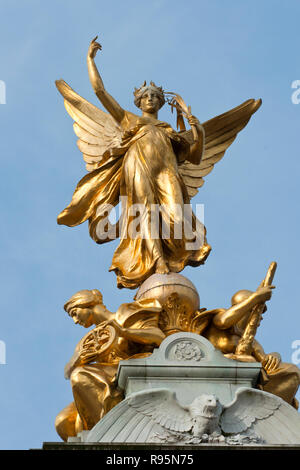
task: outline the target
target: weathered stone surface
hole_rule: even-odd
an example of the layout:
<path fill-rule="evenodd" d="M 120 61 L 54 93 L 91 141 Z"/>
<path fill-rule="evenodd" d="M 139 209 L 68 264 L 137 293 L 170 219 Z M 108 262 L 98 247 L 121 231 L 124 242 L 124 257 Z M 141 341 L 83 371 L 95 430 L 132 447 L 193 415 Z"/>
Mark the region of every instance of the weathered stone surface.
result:
<path fill-rule="evenodd" d="M 202 393 L 215 394 L 224 405 L 234 398 L 236 390 L 241 387 L 254 387 L 261 369 L 260 363 L 251 363 L 239 362 L 228 359 L 219 351 L 205 338 L 196 334 L 183 332 L 174 334 L 166 338 L 150 357 L 142 359 L 133 359 L 120 362 L 118 372 L 118 383 L 120 388 L 124 389 L 126 397 L 133 393 L 143 390 L 163 387 L 175 392 L 180 403 L 188 405 L 198 396 Z"/>
<path fill-rule="evenodd" d="M 155 443 L 181 445 L 215 444 L 236 446 L 266 444 L 300 445 L 300 417 L 296 410 L 281 399 L 271 394 L 262 391 L 249 388 L 240 388 L 234 400 L 228 405 L 222 406 L 216 397 L 209 395 L 202 394 L 188 406 L 182 406 L 177 400 L 175 394 L 166 389 L 155 389 L 132 394 L 109 412 L 90 432 L 82 437 L 84 442 L 150 443 L 151 445 Z"/>
<path fill-rule="evenodd" d="M 124 449 L 131 445 L 147 445 L 149 449 L 180 449 L 229 448 L 264 448 L 269 445 L 275 446 L 300 446 L 300 417 L 297 411 L 277 396 L 254 389 L 262 366 L 258 363 L 238 362 L 224 357 L 208 340 L 196 334 L 183 332 L 174 334 L 166 338 L 150 357 L 139 359 L 133 359 L 120 362 L 118 372 L 118 384 L 125 392 L 125 399 L 104 416 L 91 431 L 82 433 L 68 442 L 68 446 L 85 446 L 96 449 L 98 444 L 104 449 L 113 449 L 114 443 Z"/>

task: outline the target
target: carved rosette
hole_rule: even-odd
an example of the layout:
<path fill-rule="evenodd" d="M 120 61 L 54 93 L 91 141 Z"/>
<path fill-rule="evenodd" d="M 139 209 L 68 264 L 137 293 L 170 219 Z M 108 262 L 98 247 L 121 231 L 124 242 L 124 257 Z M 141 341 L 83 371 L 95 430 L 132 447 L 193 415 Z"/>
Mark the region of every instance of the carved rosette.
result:
<path fill-rule="evenodd" d="M 174 352 L 174 356 L 177 360 L 182 361 L 200 361 L 202 357 L 202 353 L 200 349 L 196 344 L 191 341 L 189 341 L 185 340 L 178 343 L 176 345 Z"/>

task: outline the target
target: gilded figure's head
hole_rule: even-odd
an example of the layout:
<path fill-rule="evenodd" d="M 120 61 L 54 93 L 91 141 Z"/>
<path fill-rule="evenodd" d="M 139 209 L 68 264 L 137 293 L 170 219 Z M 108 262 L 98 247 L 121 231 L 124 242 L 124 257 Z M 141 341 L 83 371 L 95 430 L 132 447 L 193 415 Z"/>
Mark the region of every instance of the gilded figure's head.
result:
<path fill-rule="evenodd" d="M 81 290 L 76 293 L 68 300 L 64 306 L 64 309 L 73 320 L 75 324 L 79 324 L 87 328 L 94 324 L 94 312 L 95 308 L 101 308 L 105 309 L 105 306 L 103 304 L 103 298 L 101 292 L 96 289 L 91 290 Z"/>
<path fill-rule="evenodd" d="M 164 92 L 162 87 L 157 87 L 151 80 L 150 85 L 146 85 L 146 80 L 143 85 L 138 89 L 135 88 L 134 93 L 134 101 L 135 105 L 143 111 L 151 114 L 157 112 L 165 103 L 165 99 Z"/>
<path fill-rule="evenodd" d="M 253 292 L 249 290 L 240 290 L 234 294 L 231 300 L 231 302 L 232 306 L 233 306 L 245 300 L 250 297 L 251 294 L 253 294 Z"/>
<path fill-rule="evenodd" d="M 248 299 L 254 292 L 249 290 L 240 290 L 234 294 L 231 300 L 231 302 L 232 306 L 236 305 Z M 248 314 L 241 319 L 239 323 L 244 324 L 249 318 L 250 313 L 251 315 L 252 309 L 253 308 L 250 308 Z M 267 307 L 265 304 L 263 311 L 264 314 L 267 310 Z M 260 324 L 260 321 L 264 318 L 261 318 L 258 324 Z"/>

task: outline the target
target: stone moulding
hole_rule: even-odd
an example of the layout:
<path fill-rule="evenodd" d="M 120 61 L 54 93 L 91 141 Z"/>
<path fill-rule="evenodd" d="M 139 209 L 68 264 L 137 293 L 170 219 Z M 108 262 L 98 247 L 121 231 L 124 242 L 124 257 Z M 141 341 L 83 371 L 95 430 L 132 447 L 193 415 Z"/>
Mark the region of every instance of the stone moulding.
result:
<path fill-rule="evenodd" d="M 261 369 L 260 363 L 245 363 L 226 358 L 206 339 L 196 334 L 183 332 L 174 334 L 166 338 L 151 356 L 141 359 L 133 359 L 120 362 L 117 377 L 119 387 L 124 389 L 125 399 L 109 411 L 94 427 L 91 431 L 84 431 L 75 438 L 70 438 L 70 443 L 81 443 L 88 446 L 92 443 L 97 445 L 126 444 L 148 444 L 150 449 L 154 444 L 177 446 L 183 445 L 198 448 L 202 446 L 215 448 L 239 446 L 245 448 L 262 448 L 269 445 L 300 445 L 300 417 L 296 410 L 277 396 L 254 388 Z"/>
<path fill-rule="evenodd" d="M 191 401 L 201 393 L 217 393 L 222 403 L 227 403 L 233 399 L 236 391 L 239 387 L 255 387 L 261 368 L 261 363 L 248 363 L 235 361 L 227 358 L 219 351 L 205 338 L 193 333 L 183 332 L 174 334 L 166 338 L 150 357 L 139 359 L 133 359 L 120 362 L 117 377 L 119 387 L 124 390 L 125 397 L 138 391 L 167 386 L 171 390 L 175 391 L 180 401 L 184 403 Z"/>

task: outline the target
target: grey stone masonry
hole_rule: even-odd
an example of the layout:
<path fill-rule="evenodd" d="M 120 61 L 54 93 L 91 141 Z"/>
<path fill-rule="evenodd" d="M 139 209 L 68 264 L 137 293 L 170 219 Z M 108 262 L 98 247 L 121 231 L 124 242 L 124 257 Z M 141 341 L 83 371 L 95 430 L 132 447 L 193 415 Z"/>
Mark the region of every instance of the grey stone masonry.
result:
<path fill-rule="evenodd" d="M 136 392 L 149 389 L 165 387 L 174 392 L 182 405 L 189 404 L 202 393 L 215 394 L 224 405 L 232 401 L 239 387 L 255 387 L 261 368 L 261 363 L 254 363 L 238 362 L 227 358 L 219 351 L 205 338 L 196 334 L 184 332 L 174 334 L 166 338 L 150 357 L 142 359 L 132 359 L 120 362 L 117 377 L 119 387 L 123 389 L 126 397 Z"/>

